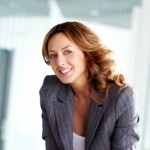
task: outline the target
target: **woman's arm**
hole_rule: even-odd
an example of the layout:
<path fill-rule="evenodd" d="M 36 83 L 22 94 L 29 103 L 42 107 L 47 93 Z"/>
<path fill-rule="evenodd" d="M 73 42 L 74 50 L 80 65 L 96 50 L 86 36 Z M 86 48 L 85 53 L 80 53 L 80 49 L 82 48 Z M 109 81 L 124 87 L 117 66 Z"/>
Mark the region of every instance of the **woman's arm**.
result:
<path fill-rule="evenodd" d="M 46 150 L 58 150 L 58 148 L 54 138 L 53 135 L 52 131 L 49 124 L 47 115 L 44 104 L 44 101 L 46 93 L 46 78 L 45 78 L 42 86 L 40 90 L 40 103 L 42 111 L 42 137 L 45 141 Z"/>
<path fill-rule="evenodd" d="M 135 94 L 132 88 L 130 87 L 126 87 L 119 95 L 116 102 L 116 122 L 113 134 L 111 139 L 111 149 L 114 150 L 135 150 L 136 148 L 137 143 L 139 140 L 138 126 L 139 122 L 139 117 L 137 108 L 137 104 Z"/>

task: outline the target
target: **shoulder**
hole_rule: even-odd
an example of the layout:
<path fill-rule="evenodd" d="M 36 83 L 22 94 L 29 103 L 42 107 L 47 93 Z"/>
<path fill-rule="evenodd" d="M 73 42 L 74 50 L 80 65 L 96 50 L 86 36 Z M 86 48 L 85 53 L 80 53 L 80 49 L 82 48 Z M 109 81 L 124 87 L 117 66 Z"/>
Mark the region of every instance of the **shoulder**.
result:
<path fill-rule="evenodd" d="M 131 85 L 127 84 L 126 84 L 125 88 L 124 86 L 123 88 L 115 84 L 114 84 L 110 87 L 109 91 L 109 95 L 111 96 L 115 96 L 116 98 L 121 97 L 130 97 L 131 95 L 135 95 L 135 90 Z"/>
<path fill-rule="evenodd" d="M 57 99 L 57 95 L 62 88 L 64 86 L 66 86 L 54 75 L 49 75 L 45 77 L 42 85 L 39 92 L 40 96 L 40 102 L 42 107 L 46 107 L 50 101 L 51 102 L 52 102 L 56 100 Z"/>
<path fill-rule="evenodd" d="M 43 84 L 41 88 L 43 87 L 48 88 L 54 87 L 53 88 L 64 84 L 55 76 L 57 75 L 47 75 L 44 79 Z"/>
<path fill-rule="evenodd" d="M 40 96 L 45 97 L 46 95 L 46 93 L 49 93 L 47 92 L 52 93 L 54 89 L 60 89 L 63 84 L 55 75 L 48 75 L 44 78 L 43 83 L 41 87 L 39 93 L 40 91 Z"/>
<path fill-rule="evenodd" d="M 119 116 L 126 111 L 129 111 L 130 113 L 134 113 L 138 111 L 137 108 L 138 110 L 137 99 L 137 95 L 135 90 L 132 86 L 128 84 L 122 89 L 120 89 L 120 87 L 115 84 L 110 88 L 109 94 L 110 92 L 109 96 L 110 94 L 110 100 L 114 105 L 116 111 Z"/>
<path fill-rule="evenodd" d="M 62 84 L 60 80 L 55 76 L 57 75 L 47 75 L 44 79 L 43 84 L 46 85 L 53 83 L 55 83 Z"/>
<path fill-rule="evenodd" d="M 128 84 L 126 84 L 126 86 L 122 88 L 115 84 L 114 84 L 110 87 L 109 92 L 109 101 L 111 104 L 112 106 L 112 104 L 116 106 L 114 107 L 117 107 L 117 109 L 124 110 L 128 108 L 132 105 L 136 105 L 137 103 L 137 97 L 135 89 L 130 85 Z"/>

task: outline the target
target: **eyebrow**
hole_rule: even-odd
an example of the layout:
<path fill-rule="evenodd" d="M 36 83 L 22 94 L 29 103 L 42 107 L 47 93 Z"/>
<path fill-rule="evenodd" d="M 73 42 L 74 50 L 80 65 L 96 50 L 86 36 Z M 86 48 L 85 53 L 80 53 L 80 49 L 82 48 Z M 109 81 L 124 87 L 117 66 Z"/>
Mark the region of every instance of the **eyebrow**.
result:
<path fill-rule="evenodd" d="M 74 47 L 72 46 L 68 46 L 70 45 L 66 46 L 60 49 L 63 50 L 69 47 Z M 56 50 L 51 49 L 49 50 L 47 51 L 49 52 L 54 52 Z"/>

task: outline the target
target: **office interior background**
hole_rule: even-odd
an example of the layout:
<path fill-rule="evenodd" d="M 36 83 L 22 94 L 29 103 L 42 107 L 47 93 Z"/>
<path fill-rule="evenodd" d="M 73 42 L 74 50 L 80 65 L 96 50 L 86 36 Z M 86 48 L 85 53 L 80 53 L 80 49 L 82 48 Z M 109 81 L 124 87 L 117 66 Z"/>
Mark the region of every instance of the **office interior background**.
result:
<path fill-rule="evenodd" d="M 126 75 L 128 81 L 135 89 L 137 93 L 140 117 L 140 133 L 141 137 L 138 146 L 138 150 L 150 150 L 150 128 L 150 79 L 149 81 L 150 72 L 150 0 L 32 0 L 28 1 L 24 0 L 0 0 L 0 150 L 44 150 L 44 142 L 41 138 L 42 126 L 39 94 L 39 90 L 42 84 L 44 77 L 48 74 L 54 74 L 50 67 L 44 63 L 41 52 L 42 44 L 45 35 L 53 25 L 66 21 L 79 21 L 85 24 L 94 30 L 99 35 L 102 42 L 105 46 L 113 50 L 117 53 L 118 68 Z"/>

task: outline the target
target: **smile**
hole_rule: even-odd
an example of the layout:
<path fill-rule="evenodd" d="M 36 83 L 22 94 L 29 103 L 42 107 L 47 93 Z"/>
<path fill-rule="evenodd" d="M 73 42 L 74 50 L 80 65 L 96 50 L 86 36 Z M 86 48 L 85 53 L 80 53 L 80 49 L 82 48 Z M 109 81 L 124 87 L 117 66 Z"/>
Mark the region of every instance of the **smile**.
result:
<path fill-rule="evenodd" d="M 63 74 L 67 73 L 71 70 L 73 69 L 71 68 L 67 68 L 69 69 L 60 70 L 59 72 Z"/>

